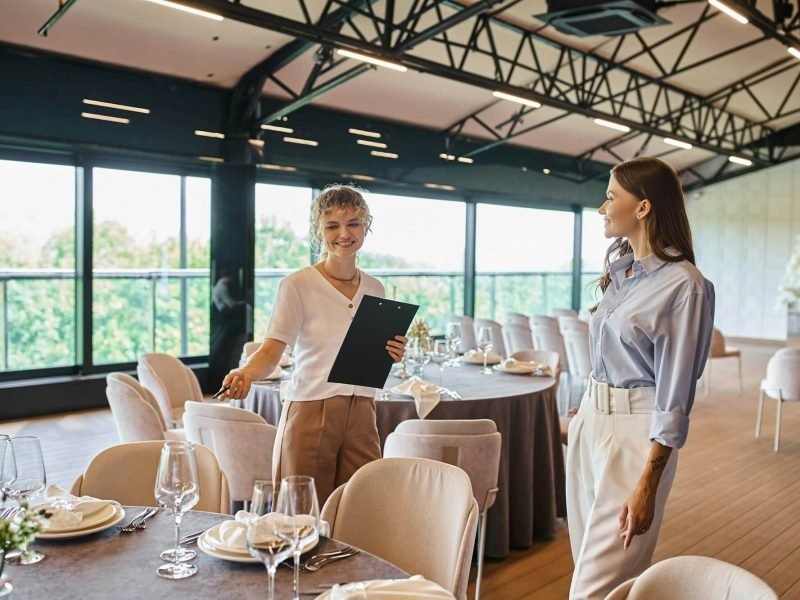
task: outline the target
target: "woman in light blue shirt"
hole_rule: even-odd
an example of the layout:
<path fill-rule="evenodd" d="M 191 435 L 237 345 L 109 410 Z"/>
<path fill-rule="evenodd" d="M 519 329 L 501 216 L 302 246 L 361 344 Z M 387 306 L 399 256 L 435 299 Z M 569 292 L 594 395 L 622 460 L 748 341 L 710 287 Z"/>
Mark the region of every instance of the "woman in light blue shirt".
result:
<path fill-rule="evenodd" d="M 714 287 L 696 268 L 689 223 L 679 179 L 672 168 L 656 158 L 640 158 L 622 163 L 612 169 L 605 202 L 598 211 L 605 217 L 604 236 L 615 239 L 607 252 L 605 272 L 598 283 L 604 297 L 594 309 L 589 329 L 593 376 L 576 416 L 570 422 L 567 464 L 567 501 L 569 530 L 575 567 L 569 598 L 576 600 L 603 598 L 622 582 L 637 576 L 650 565 L 666 501 L 674 477 L 678 451 L 686 441 L 696 385 L 707 359 L 713 323 Z"/>

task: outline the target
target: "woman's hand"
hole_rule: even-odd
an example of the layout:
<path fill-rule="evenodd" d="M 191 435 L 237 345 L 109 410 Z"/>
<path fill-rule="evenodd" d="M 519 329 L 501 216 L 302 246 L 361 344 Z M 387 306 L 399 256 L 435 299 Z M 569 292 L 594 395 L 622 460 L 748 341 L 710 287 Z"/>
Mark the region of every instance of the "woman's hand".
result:
<path fill-rule="evenodd" d="M 635 535 L 644 535 L 651 527 L 654 517 L 655 511 L 656 491 L 638 484 L 629 499 L 624 503 L 619 515 L 619 521 L 620 537 L 623 541 L 623 546 L 626 551 Z"/>
<path fill-rule="evenodd" d="M 398 335 L 392 340 L 387 341 L 386 349 L 395 362 L 396 363 L 401 361 L 404 354 L 407 343 L 407 337 Z"/>
<path fill-rule="evenodd" d="M 248 395 L 253 378 L 246 369 L 241 368 L 232 370 L 227 374 L 223 381 L 222 388 L 229 387 L 224 393 L 222 397 L 230 399 L 243 399 Z"/>

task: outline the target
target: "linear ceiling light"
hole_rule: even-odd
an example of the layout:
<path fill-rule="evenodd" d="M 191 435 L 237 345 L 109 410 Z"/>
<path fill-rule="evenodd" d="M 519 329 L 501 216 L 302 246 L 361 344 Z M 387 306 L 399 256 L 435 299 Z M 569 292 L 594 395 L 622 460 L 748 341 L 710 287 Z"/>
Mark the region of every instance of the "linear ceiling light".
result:
<path fill-rule="evenodd" d="M 741 24 L 748 24 L 748 19 L 744 16 L 738 12 L 728 6 L 719 0 L 708 0 L 708 3 L 719 10 L 735 20 Z"/>
<path fill-rule="evenodd" d="M 401 64 L 377 58 L 367 55 L 358 53 L 343 49 L 338 49 L 337 52 L 340 55 L 383 67 L 402 72 L 406 72 L 408 68 Z"/>
<path fill-rule="evenodd" d="M 543 169 L 542 170 L 543 174 L 548 175 L 552 172 L 551 171 L 549 168 L 545 168 Z"/>
<path fill-rule="evenodd" d="M 221 139 L 225 139 L 225 135 L 223 133 L 215 132 L 200 130 L 195 130 L 194 133 L 195 135 L 203 137 L 207 137 Z"/>
<path fill-rule="evenodd" d="M 796 58 L 800 59 L 800 49 L 793 47 L 789 47 L 787 50 L 790 54 Z"/>
<path fill-rule="evenodd" d="M 122 124 L 129 124 L 130 122 L 129 118 L 116 117 L 98 114 L 93 113 L 81 112 L 81 117 L 92 119 L 105 121 L 117 123 Z"/>
<path fill-rule="evenodd" d="M 457 188 L 451 185 L 442 184 L 426 183 L 424 185 L 426 188 L 433 189 L 449 191 L 453 191 Z"/>
<path fill-rule="evenodd" d="M 368 140 L 357 139 L 357 144 L 367 146 L 380 148 L 387 149 L 387 144 L 385 143 Z"/>
<path fill-rule="evenodd" d="M 728 160 L 729 162 L 745 166 L 752 166 L 752 161 L 748 159 L 736 156 L 729 156 Z"/>
<path fill-rule="evenodd" d="M 456 156 L 444 153 L 440 153 L 439 156 L 442 159 L 451 161 L 456 160 Z"/>
<path fill-rule="evenodd" d="M 692 149 L 694 147 L 690 144 L 679 140 L 677 140 L 670 138 L 663 138 L 664 143 L 688 150 Z"/>
<path fill-rule="evenodd" d="M 82 101 L 84 104 L 98 106 L 108 108 L 121 110 L 145 114 L 149 114 L 150 110 L 147 108 L 138 107 L 113 103 L 97 100 L 84 98 Z"/>
<path fill-rule="evenodd" d="M 294 130 L 291 128 L 273 125 L 266 124 L 262 124 L 260 129 L 279 132 L 286 133 L 294 133 Z"/>
<path fill-rule="evenodd" d="M 289 172 L 293 172 L 297 171 L 297 168 L 292 166 L 285 166 L 265 163 L 261 163 L 257 165 L 264 169 L 282 171 Z"/>
<path fill-rule="evenodd" d="M 209 156 L 198 156 L 197 158 L 204 161 L 221 163 L 224 162 L 224 159 L 219 157 Z"/>
<path fill-rule="evenodd" d="M 457 161 L 463 163 L 470 164 L 474 163 L 474 159 L 473 159 L 469 157 L 462 157 L 457 157 Z"/>
<path fill-rule="evenodd" d="M 595 118 L 594 121 L 595 124 L 620 131 L 626 133 L 630 131 L 630 127 L 620 124 L 605 120 L 606 119 Z"/>
<path fill-rule="evenodd" d="M 399 155 L 395 153 L 374 150 L 369 153 L 374 156 L 387 158 L 396 159 L 400 156 Z"/>
<path fill-rule="evenodd" d="M 353 128 L 348 128 L 348 132 L 352 134 L 364 137 L 381 138 L 381 134 L 380 133 L 364 130 Z"/>
<path fill-rule="evenodd" d="M 284 136 L 283 141 L 285 142 L 303 145 L 306 145 L 315 147 L 319 145 L 319 142 L 313 140 Z"/>
<path fill-rule="evenodd" d="M 494 91 L 492 96 L 502 99 L 510 101 L 528 106 L 532 108 L 537 108 L 541 107 L 541 103 L 531 100 L 517 96 L 512 95 L 501 91 Z"/>
<path fill-rule="evenodd" d="M 377 179 L 374 177 L 365 175 L 357 174 L 342 174 L 343 177 L 351 179 L 367 181 L 374 181 Z"/>
<path fill-rule="evenodd" d="M 148 0 L 150 2 L 196 15 L 211 19 L 217 21 L 222 21 L 224 17 L 213 13 L 187 6 L 167 0 Z"/>

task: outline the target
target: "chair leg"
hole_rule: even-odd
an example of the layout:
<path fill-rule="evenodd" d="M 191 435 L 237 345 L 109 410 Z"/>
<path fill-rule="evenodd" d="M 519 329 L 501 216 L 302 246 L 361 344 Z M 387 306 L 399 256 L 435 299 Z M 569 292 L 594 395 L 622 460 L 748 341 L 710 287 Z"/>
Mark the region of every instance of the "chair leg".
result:
<path fill-rule="evenodd" d="M 709 358 L 707 362 L 707 366 L 705 374 L 706 379 L 705 384 L 705 395 L 707 396 L 710 394 L 711 378 L 712 360 Z"/>
<path fill-rule="evenodd" d="M 480 588 L 482 577 L 484 558 L 484 554 L 487 526 L 487 511 L 486 510 L 480 515 L 478 549 L 478 556 L 477 573 L 475 587 L 475 600 L 479 600 L 480 596 Z"/>
<path fill-rule="evenodd" d="M 760 437 L 761 425 L 762 419 L 764 398 L 765 394 L 763 390 L 760 390 L 759 394 L 757 416 L 755 434 L 756 439 Z"/>
<path fill-rule="evenodd" d="M 738 365 L 739 385 L 739 391 L 741 394 L 742 390 L 742 376 L 741 359 L 741 355 L 739 355 L 738 357 L 737 355 Z"/>
<path fill-rule="evenodd" d="M 774 448 L 774 452 L 779 452 L 780 440 L 781 416 L 782 408 L 782 396 L 779 394 L 777 406 L 776 421 L 775 435 Z"/>

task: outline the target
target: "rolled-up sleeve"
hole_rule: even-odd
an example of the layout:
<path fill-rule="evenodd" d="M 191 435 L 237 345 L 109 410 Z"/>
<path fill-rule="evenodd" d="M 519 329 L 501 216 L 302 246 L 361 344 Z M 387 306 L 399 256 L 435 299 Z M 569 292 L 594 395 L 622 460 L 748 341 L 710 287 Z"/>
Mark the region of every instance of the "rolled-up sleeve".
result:
<path fill-rule="evenodd" d="M 290 346 L 294 345 L 303 323 L 303 314 L 301 298 L 292 282 L 289 278 L 284 278 L 279 285 L 274 304 L 273 312 L 271 316 L 266 337 L 283 342 Z"/>
<path fill-rule="evenodd" d="M 661 325 L 654 341 L 654 356 L 656 399 L 648 438 L 669 447 L 680 448 L 685 444 L 688 433 L 690 412 L 693 404 L 697 381 L 702 373 L 709 352 L 714 312 L 714 291 L 709 282 L 703 290 L 690 293 L 678 302 Z"/>

